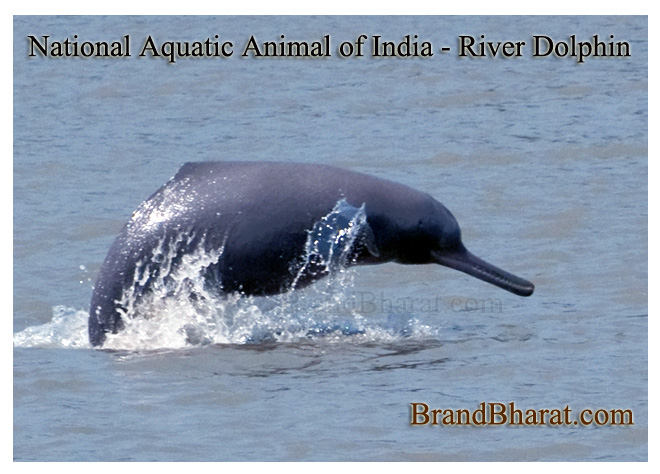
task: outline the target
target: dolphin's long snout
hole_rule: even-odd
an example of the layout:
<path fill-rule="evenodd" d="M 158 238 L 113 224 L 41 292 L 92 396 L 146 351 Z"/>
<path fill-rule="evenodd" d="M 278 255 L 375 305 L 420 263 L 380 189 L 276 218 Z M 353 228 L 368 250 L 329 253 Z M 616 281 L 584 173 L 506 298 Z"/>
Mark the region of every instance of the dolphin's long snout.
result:
<path fill-rule="evenodd" d="M 444 254 L 437 252 L 431 252 L 436 262 L 444 266 L 460 271 L 504 289 L 517 295 L 526 297 L 531 295 L 534 291 L 534 287 L 533 283 L 503 270 L 483 260 L 466 250 L 462 250 L 454 253 Z"/>

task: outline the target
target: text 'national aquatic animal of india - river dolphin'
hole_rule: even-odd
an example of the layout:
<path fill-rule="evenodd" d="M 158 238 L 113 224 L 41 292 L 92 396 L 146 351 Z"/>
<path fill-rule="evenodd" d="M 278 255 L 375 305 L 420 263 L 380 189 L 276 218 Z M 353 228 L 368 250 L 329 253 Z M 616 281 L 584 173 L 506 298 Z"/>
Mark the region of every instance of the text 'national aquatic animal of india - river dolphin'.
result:
<path fill-rule="evenodd" d="M 136 317 L 135 302 L 151 292 L 156 282 L 166 287 L 169 277 L 180 267 L 197 262 L 199 278 L 222 294 L 235 293 L 259 296 L 279 294 L 304 287 L 331 273 L 334 267 L 391 262 L 403 264 L 438 264 L 458 270 L 521 296 L 530 296 L 535 289 L 532 283 L 489 264 L 470 253 L 462 244 L 460 228 L 450 211 L 429 195 L 398 183 L 327 165 L 291 163 L 243 162 L 201 162 L 184 164 L 176 175 L 139 206 L 114 242 L 102 266 L 92 295 L 89 322 L 89 336 L 92 346 L 102 346 L 108 333 L 115 334 L 125 326 L 124 318 Z"/>

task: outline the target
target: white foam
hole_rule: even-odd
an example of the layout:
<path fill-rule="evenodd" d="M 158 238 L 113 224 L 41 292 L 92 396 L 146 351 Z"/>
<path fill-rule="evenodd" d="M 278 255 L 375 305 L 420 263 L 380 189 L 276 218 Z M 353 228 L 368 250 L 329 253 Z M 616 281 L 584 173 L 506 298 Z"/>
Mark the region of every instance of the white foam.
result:
<path fill-rule="evenodd" d="M 50 322 L 40 325 L 29 327 L 13 335 L 13 343 L 14 347 L 35 347 L 58 348 L 91 348 L 88 338 L 87 324 L 88 316 L 87 311 L 74 309 L 63 306 L 55 306 L 53 309 L 53 316 Z"/>
<path fill-rule="evenodd" d="M 171 298 L 160 301 L 149 317 L 131 318 L 126 320 L 126 328 L 117 334 L 109 334 L 102 349 L 133 351 L 147 351 L 167 349 L 181 349 L 218 344 L 241 344 L 315 342 L 324 344 L 345 343 L 390 343 L 405 340 L 420 340 L 437 339 L 439 328 L 422 323 L 412 315 L 361 315 L 340 305 L 343 299 L 340 293 L 326 294 L 314 287 L 297 293 L 266 298 L 241 298 L 236 295 L 205 302 L 179 300 Z M 90 349 L 87 328 L 88 311 L 62 306 L 55 306 L 52 321 L 41 325 L 31 326 L 13 335 L 13 347 L 32 347 L 78 349 Z"/>

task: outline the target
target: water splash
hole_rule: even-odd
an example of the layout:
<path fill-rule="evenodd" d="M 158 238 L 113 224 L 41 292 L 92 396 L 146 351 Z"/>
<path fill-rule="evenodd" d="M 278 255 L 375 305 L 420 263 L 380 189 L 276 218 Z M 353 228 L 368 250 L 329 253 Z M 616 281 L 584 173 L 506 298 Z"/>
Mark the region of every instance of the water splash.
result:
<path fill-rule="evenodd" d="M 359 308 L 347 307 L 345 303 L 354 287 L 354 272 L 348 268 L 356 257 L 356 245 L 369 235 L 364 206 L 356 208 L 342 200 L 309 231 L 304 256 L 293 270 L 297 272 L 291 291 L 279 295 L 266 297 L 249 297 L 218 292 L 217 287 L 209 283 L 209 271 L 222 255 L 223 249 L 205 250 L 202 235 L 196 251 L 181 256 L 177 249 L 195 236 L 179 237 L 171 241 L 163 240 L 147 261 L 141 262 L 136 268 L 133 284 L 124 293 L 121 303 L 125 310 L 123 315 L 124 329 L 117 334 L 109 334 L 102 348 L 135 351 L 184 348 L 214 344 L 248 344 L 309 341 L 365 343 L 370 342 L 391 342 L 410 337 L 424 339 L 435 336 L 435 330 L 420 323 L 411 315 L 399 315 L 382 318 L 361 315 Z M 53 309 L 53 321 L 40 326 L 30 327 L 14 335 L 14 347 L 36 347 L 89 348 L 86 311 L 58 306 Z M 295 289 L 302 279 L 319 275 L 330 275 L 311 287 Z"/>
<path fill-rule="evenodd" d="M 367 222 L 366 213 L 364 204 L 359 208 L 352 206 L 343 199 L 338 201 L 330 213 L 319 220 L 308 233 L 305 248 L 305 254 L 292 286 L 294 290 L 300 281 L 307 277 L 316 278 L 321 275 L 335 277 L 354 262 L 357 257 L 356 244 L 362 243 L 359 240 L 372 235 Z"/>
<path fill-rule="evenodd" d="M 423 323 L 413 315 L 398 314 L 367 316 L 333 307 L 335 296 L 329 298 L 315 291 L 288 300 L 286 296 L 261 298 L 242 298 L 236 295 L 229 295 L 225 301 L 216 301 L 213 312 L 203 315 L 189 305 L 174 301 L 163 302 L 163 311 L 148 319 L 131 319 L 120 333 L 109 336 L 102 349 L 126 351 L 153 351 L 165 349 L 181 349 L 218 344 L 247 344 L 312 342 L 322 344 L 348 343 L 353 344 L 376 343 L 392 343 L 405 340 L 437 340 L 440 336 L 440 327 Z M 88 311 L 62 306 L 55 306 L 51 321 L 41 325 L 31 326 L 13 335 L 13 347 L 30 348 L 91 349 L 87 328 Z"/>
<path fill-rule="evenodd" d="M 61 306 L 55 306 L 53 309 L 53 316 L 51 321 L 43 325 L 31 326 L 13 335 L 13 343 L 14 347 L 71 348 L 90 348 L 87 332 L 87 326 L 88 312 L 83 310 L 78 310 Z"/>

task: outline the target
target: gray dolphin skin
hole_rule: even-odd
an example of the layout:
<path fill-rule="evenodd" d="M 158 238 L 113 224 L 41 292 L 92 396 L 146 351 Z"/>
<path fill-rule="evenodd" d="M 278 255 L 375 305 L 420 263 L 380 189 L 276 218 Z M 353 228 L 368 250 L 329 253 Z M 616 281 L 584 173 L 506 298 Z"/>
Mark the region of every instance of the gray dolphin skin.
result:
<path fill-rule="evenodd" d="M 176 175 L 139 206 L 114 242 L 101 268 L 91 301 L 89 323 L 89 336 L 92 346 L 102 346 L 108 333 L 116 333 L 123 328 L 122 315 L 132 317 L 126 306 L 126 293 L 129 289 L 134 297 L 149 292 L 150 281 L 166 271 L 158 267 L 165 247 L 172 256 L 167 271 L 181 263 L 185 256 L 200 250 L 218 257 L 205 266 L 204 278 L 221 293 L 239 292 L 246 295 L 272 295 L 307 286 L 329 273 L 312 268 L 300 272 L 300 261 L 305 255 L 306 243 L 311 230 L 343 200 L 354 209 L 364 209 L 366 223 L 354 243 L 349 264 L 376 264 L 390 262 L 405 264 L 439 264 L 465 273 L 521 296 L 530 296 L 535 289 L 532 283 L 496 267 L 471 254 L 462 244 L 460 228 L 451 212 L 429 195 L 398 183 L 327 165 L 265 162 L 200 162 L 184 164 Z"/>

